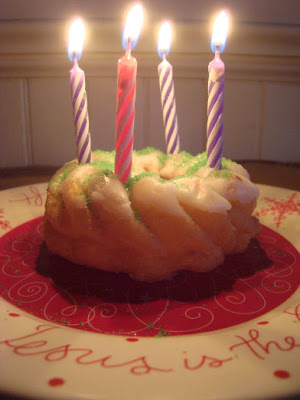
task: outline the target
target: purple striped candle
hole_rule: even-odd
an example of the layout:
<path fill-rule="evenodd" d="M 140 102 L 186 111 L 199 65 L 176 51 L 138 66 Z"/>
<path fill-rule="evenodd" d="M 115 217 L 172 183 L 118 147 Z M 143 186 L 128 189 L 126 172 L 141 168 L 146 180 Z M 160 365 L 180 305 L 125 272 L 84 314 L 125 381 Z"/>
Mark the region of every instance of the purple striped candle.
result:
<path fill-rule="evenodd" d="M 70 60 L 73 61 L 73 66 L 70 72 L 70 81 L 73 112 L 76 137 L 76 142 L 78 159 L 78 163 L 81 164 L 89 163 L 91 160 L 91 143 L 89 127 L 89 120 L 87 106 L 87 97 L 85 87 L 85 75 L 83 70 L 79 66 L 77 61 L 80 57 L 82 49 L 84 34 L 84 27 L 81 20 L 77 19 L 73 23 L 70 29 L 69 49 L 68 50 Z"/>
<path fill-rule="evenodd" d="M 207 166 L 218 169 L 222 168 L 223 137 L 223 119 L 224 97 L 224 76 L 225 68 L 223 63 L 219 56 L 219 51 L 216 51 L 216 55 L 213 61 L 209 65 L 208 96 L 207 115 L 208 113 L 207 128 Z"/>
<path fill-rule="evenodd" d="M 158 67 L 159 82 L 161 95 L 161 102 L 163 114 L 163 119 L 165 131 L 165 137 L 168 154 L 177 154 L 180 149 L 180 145 L 178 129 L 175 95 L 173 79 L 173 69 L 171 64 L 167 61 L 166 56 L 168 53 L 170 48 L 171 34 L 171 28 L 169 22 L 164 22 L 161 27 L 159 32 L 158 53 L 162 57 L 162 61 Z"/>
<path fill-rule="evenodd" d="M 226 12 L 222 11 L 218 16 L 215 22 L 211 42 L 211 46 L 215 56 L 208 66 L 209 76 L 208 82 L 207 127 L 207 166 L 218 169 L 222 169 L 223 137 L 223 125 L 224 103 L 224 82 L 225 66 L 220 57 L 220 52 L 224 50 L 228 29 L 228 17 Z"/>

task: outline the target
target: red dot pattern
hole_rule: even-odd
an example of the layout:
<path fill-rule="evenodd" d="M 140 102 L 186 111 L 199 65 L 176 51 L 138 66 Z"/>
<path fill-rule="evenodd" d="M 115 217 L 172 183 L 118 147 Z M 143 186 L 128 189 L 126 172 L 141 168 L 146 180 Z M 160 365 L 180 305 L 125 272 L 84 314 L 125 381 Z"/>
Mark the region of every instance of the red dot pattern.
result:
<path fill-rule="evenodd" d="M 288 371 L 284 370 L 277 370 L 274 372 L 274 376 L 278 377 L 276 378 L 285 379 L 290 378 L 290 373 Z"/>
<path fill-rule="evenodd" d="M 51 378 L 48 382 L 49 385 L 53 387 L 60 386 L 64 384 L 65 383 L 64 379 L 56 377 L 55 378 Z"/>

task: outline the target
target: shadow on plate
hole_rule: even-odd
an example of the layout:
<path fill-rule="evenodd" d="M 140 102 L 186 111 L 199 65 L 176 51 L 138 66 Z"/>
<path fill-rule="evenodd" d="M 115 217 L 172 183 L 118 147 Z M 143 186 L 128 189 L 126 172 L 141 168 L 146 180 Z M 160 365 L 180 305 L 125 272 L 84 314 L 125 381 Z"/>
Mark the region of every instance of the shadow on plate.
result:
<path fill-rule="evenodd" d="M 139 304 L 148 301 L 153 301 L 165 298 L 181 302 L 198 302 L 216 296 L 222 292 L 231 292 L 236 282 L 242 279 L 254 277 L 257 273 L 271 267 L 274 263 L 268 257 L 257 239 L 252 239 L 245 253 L 226 257 L 225 262 L 214 270 L 208 273 L 199 273 L 187 271 L 181 271 L 173 278 L 152 283 L 136 281 L 122 273 L 117 274 L 77 265 L 56 255 L 51 254 L 43 241 L 40 250 L 36 264 L 36 272 L 51 279 L 53 283 L 62 293 L 66 291 L 74 296 L 89 296 L 114 303 L 128 302 L 128 294 L 130 290 L 130 302 Z"/>

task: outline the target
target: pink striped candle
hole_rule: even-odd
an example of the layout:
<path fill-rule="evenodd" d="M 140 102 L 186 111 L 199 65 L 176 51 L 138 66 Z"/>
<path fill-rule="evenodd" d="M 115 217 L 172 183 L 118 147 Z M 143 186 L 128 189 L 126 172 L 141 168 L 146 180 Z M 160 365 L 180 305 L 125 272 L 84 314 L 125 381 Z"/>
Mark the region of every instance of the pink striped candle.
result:
<path fill-rule="evenodd" d="M 84 36 L 84 27 L 81 19 L 76 19 L 71 26 L 69 36 L 70 38 L 68 51 L 69 57 L 73 62 L 73 66 L 70 72 L 70 81 L 72 102 L 76 137 L 76 142 L 78 159 L 78 163 L 81 164 L 89 163 L 91 160 L 91 143 L 89 127 L 89 120 L 87 106 L 87 98 L 85 88 L 85 75 L 83 70 L 78 65 L 78 59 L 80 58 L 81 54 Z"/>
<path fill-rule="evenodd" d="M 162 59 L 162 61 L 158 67 L 159 82 L 161 95 L 161 100 L 165 133 L 166 145 L 168 154 L 178 154 L 180 147 L 176 107 L 175 95 L 173 79 L 173 69 L 171 64 L 167 61 L 166 56 L 169 54 L 172 30 L 169 22 L 164 22 L 160 28 L 158 46 L 158 52 Z"/>
<path fill-rule="evenodd" d="M 218 169 L 222 169 L 223 137 L 223 124 L 224 102 L 224 81 L 225 67 L 223 62 L 220 57 L 221 50 L 224 50 L 228 26 L 228 19 L 227 14 L 223 11 L 216 20 L 212 38 L 212 47 L 215 53 L 215 57 L 210 63 L 208 69 L 209 73 L 208 88 L 208 99 L 207 112 L 208 116 L 207 125 L 207 166 Z"/>
<path fill-rule="evenodd" d="M 125 54 L 118 62 L 117 102 L 116 128 L 115 157 L 115 173 L 124 184 L 130 176 L 132 163 L 132 156 L 134 129 L 135 103 L 136 87 L 137 60 L 131 54 L 131 49 L 135 46 L 141 28 L 143 17 L 143 11 L 141 5 L 135 5 L 129 12 L 123 36 L 123 44 L 126 50 Z"/>

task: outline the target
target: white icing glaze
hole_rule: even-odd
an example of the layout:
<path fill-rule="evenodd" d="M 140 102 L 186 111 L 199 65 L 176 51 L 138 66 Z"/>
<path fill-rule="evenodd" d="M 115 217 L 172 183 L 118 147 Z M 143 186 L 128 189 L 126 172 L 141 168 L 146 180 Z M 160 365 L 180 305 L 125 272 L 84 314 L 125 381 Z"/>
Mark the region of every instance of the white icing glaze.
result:
<path fill-rule="evenodd" d="M 163 202 L 167 198 L 171 205 L 172 201 L 177 197 L 179 201 L 193 202 L 200 209 L 220 213 L 224 213 L 231 208 L 230 202 L 237 201 L 244 203 L 250 202 L 257 199 L 259 192 L 256 186 L 251 182 L 247 170 L 237 163 L 228 163 L 227 167 L 229 171 L 223 171 L 225 176 L 216 176 L 216 170 L 205 166 L 200 168 L 192 177 L 186 176 L 171 182 L 162 183 L 155 178 L 146 177 L 142 179 L 153 187 L 153 196 L 158 196 Z M 170 179 L 185 174 L 187 168 L 182 166 L 179 159 L 169 158 L 160 170 L 160 152 L 153 152 L 149 154 L 139 154 L 133 153 L 133 176 L 145 172 L 153 172 L 158 173 L 163 179 Z M 93 202 L 103 202 L 105 197 L 109 197 L 113 203 L 118 203 L 125 219 L 134 215 L 131 208 L 127 193 L 122 184 L 115 179 L 105 177 L 97 186 L 97 181 L 93 183 L 93 189 L 89 188 L 89 196 Z M 92 173 L 100 171 L 98 168 L 90 165 L 83 165 L 71 172 L 61 187 L 63 197 L 67 187 L 72 180 L 73 191 L 76 195 L 76 186 L 80 192 L 80 187 L 86 178 L 88 178 Z M 79 208 L 86 206 L 86 200 L 84 196 L 78 196 L 74 195 L 72 201 Z M 161 198 L 163 192 L 165 197 Z"/>
<path fill-rule="evenodd" d="M 145 155 L 142 154 L 140 155 L 133 153 L 132 162 L 132 176 L 134 176 L 144 172 L 156 172 L 158 171 L 160 167 L 160 163 L 158 157 L 159 153 L 152 152 L 151 156 L 147 154 Z"/>
<path fill-rule="evenodd" d="M 206 184 L 210 186 L 216 192 L 230 201 L 238 201 L 242 203 L 248 203 L 258 198 L 259 192 L 257 188 L 249 179 L 242 175 L 236 174 L 229 178 L 219 177 L 215 177 L 211 172 L 204 180 Z"/>
<path fill-rule="evenodd" d="M 134 218 L 134 216 L 128 196 L 126 191 L 120 181 L 114 178 L 105 177 L 105 185 L 96 183 L 90 188 L 89 193 L 91 200 L 92 206 L 101 213 L 103 210 L 109 213 L 113 210 L 117 210 L 118 215 L 123 219 L 130 219 Z"/>
<path fill-rule="evenodd" d="M 140 192 L 142 190 L 147 191 L 147 199 L 149 203 L 156 207 L 162 206 L 168 214 L 181 215 L 185 218 L 185 213 L 179 205 L 176 197 L 177 193 L 176 186 L 172 182 L 160 183 L 156 178 L 152 177 L 146 177 L 138 182 Z"/>
<path fill-rule="evenodd" d="M 193 203 L 193 205 L 204 211 L 210 211 L 220 213 L 224 213 L 231 208 L 231 204 L 227 200 L 221 196 L 207 185 L 203 179 L 196 177 L 184 177 L 184 178 L 175 179 L 174 183 L 177 188 L 177 197 L 180 201 Z"/>
<path fill-rule="evenodd" d="M 74 206 L 78 208 L 82 208 L 86 207 L 86 200 L 84 196 L 77 194 L 81 192 L 81 186 L 84 180 L 89 177 L 92 173 L 97 172 L 97 168 L 96 168 L 87 164 L 83 165 L 79 168 L 74 169 L 67 177 L 63 183 L 61 187 L 61 191 L 64 201 L 68 204 L 73 203 Z"/>
<path fill-rule="evenodd" d="M 185 167 L 181 166 L 178 167 L 173 161 L 174 160 L 170 159 L 166 161 L 166 162 L 159 172 L 161 177 L 164 179 L 171 179 L 177 176 L 184 175 L 186 171 L 185 172 Z"/>
<path fill-rule="evenodd" d="M 250 177 L 248 171 L 241 165 L 237 163 L 230 163 L 228 166 L 229 169 L 236 174 L 239 175 L 243 176 L 249 179 L 250 179 Z"/>

